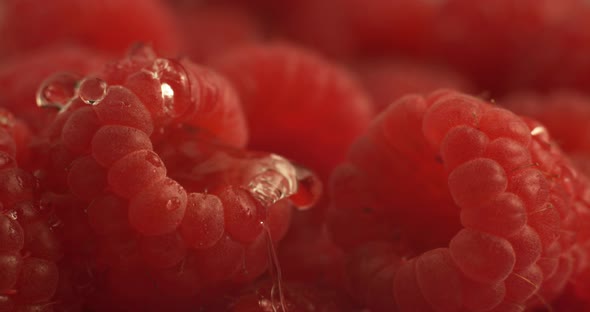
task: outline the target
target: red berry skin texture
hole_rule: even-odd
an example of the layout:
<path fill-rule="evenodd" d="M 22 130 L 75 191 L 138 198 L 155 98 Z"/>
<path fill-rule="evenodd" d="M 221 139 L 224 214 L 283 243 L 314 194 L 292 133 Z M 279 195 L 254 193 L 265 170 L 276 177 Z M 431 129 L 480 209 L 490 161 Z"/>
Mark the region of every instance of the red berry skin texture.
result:
<path fill-rule="evenodd" d="M 436 100 L 431 104 L 432 106 L 424 117 L 423 128 L 424 135 L 428 138 L 429 141 L 438 146 L 446 133 L 454 127 L 462 125 L 477 127 L 481 116 L 481 108 L 478 101 L 474 101 L 474 99 L 467 96 L 455 95 L 444 96 Z"/>
<path fill-rule="evenodd" d="M 494 234 L 504 237 L 514 234 L 523 228 L 527 222 L 527 214 L 526 209 L 523 203 L 516 195 L 505 192 L 483 205 L 461 210 L 461 218 L 462 224 L 467 227 Z"/>
<path fill-rule="evenodd" d="M 262 231 L 261 220 L 264 220 L 264 208 L 257 203 L 250 193 L 245 190 L 233 187 L 229 187 L 222 190 L 218 195 L 220 200 L 223 205 L 225 225 L 228 233 L 234 240 L 244 243 L 252 243 L 259 235 Z"/>
<path fill-rule="evenodd" d="M 166 168 L 164 164 L 157 154 L 149 150 L 139 150 L 126 155 L 114 163 L 109 169 L 107 179 L 110 187 L 114 193 L 125 198 L 131 198 L 141 191 L 160 181 L 166 177 Z"/>
<path fill-rule="evenodd" d="M 467 162 L 453 170 L 449 176 L 449 189 L 457 205 L 465 209 L 471 207 L 483 204 L 505 191 L 507 186 L 507 178 L 504 169 L 496 162 L 490 159 L 482 158 L 478 158 Z M 477 176 L 485 177 L 478 181 Z"/>
<path fill-rule="evenodd" d="M 179 120 L 188 125 L 207 131 L 220 140 L 232 146 L 243 147 L 247 144 L 250 130 L 245 113 L 243 109 L 243 98 L 239 91 L 238 86 L 232 81 L 230 76 L 225 76 L 207 67 L 197 65 L 184 59 L 181 64 L 186 69 L 190 83 L 190 91 L 193 98 L 191 100 L 191 106 L 185 116 Z"/>
<path fill-rule="evenodd" d="M 105 98 L 97 105 L 93 107 L 100 121 L 105 124 L 127 126 L 136 128 L 144 132 L 150 136 L 153 131 L 153 122 L 149 112 L 136 95 L 129 90 L 120 86 L 113 86 L 108 88 Z"/>
<path fill-rule="evenodd" d="M 22 266 L 22 257 L 16 252 L 2 252 L 0 255 L 0 288 L 2 291 L 6 291 L 14 289 L 16 283 Z"/>
<path fill-rule="evenodd" d="M 18 251 L 23 248 L 24 244 L 24 233 L 22 228 L 20 224 L 15 220 L 3 214 L 0 214 L 0 250 L 10 252 Z"/>
<path fill-rule="evenodd" d="M 457 268 L 448 249 L 444 248 L 429 251 L 421 255 L 416 261 L 416 279 L 419 286 L 424 297 L 432 306 L 444 311 L 450 311 L 457 310 L 462 306 L 463 299 L 460 292 L 455 291 L 461 287 L 461 274 L 458 267 Z"/>
<path fill-rule="evenodd" d="M 414 311 L 427 312 L 432 311 L 430 305 L 423 296 L 421 292 L 420 287 L 416 278 L 416 260 L 411 260 L 401 266 L 395 277 L 393 286 L 395 299 L 399 311 Z"/>
<path fill-rule="evenodd" d="M 331 186 L 332 205 L 328 214 L 328 226 L 336 242 L 348 253 L 370 245 L 376 241 L 390 243 L 392 255 L 406 260 L 399 263 L 376 254 L 347 268 L 352 290 L 361 289 L 377 274 L 367 268 L 392 266 L 393 294 L 398 310 L 417 311 L 487 311 L 524 310 L 538 305 L 534 298 L 555 298 L 578 274 L 589 264 L 586 260 L 588 236 L 581 226 L 588 214 L 586 189 L 589 185 L 586 177 L 578 173 L 565 154 L 550 142 L 551 137 L 539 123 L 494 106 L 480 99 L 441 89 L 425 97 L 407 96 L 392 104 L 374 120 L 365 134 L 351 146 L 347 162 L 336 169 Z M 364 295 L 354 297 L 361 304 L 377 311 L 387 311 L 380 303 L 391 299 L 387 292 L 378 290 L 380 300 L 367 301 Z M 424 219 L 436 218 L 436 224 L 428 224 Z"/>
<path fill-rule="evenodd" d="M 221 201 L 217 196 L 204 194 L 190 193 L 188 195 L 186 212 L 179 231 L 188 245 L 195 248 L 208 248 L 213 246 L 222 236 L 224 232 L 224 220 L 223 216 L 224 208 Z"/>
<path fill-rule="evenodd" d="M 17 301 L 29 303 L 37 303 L 49 300 L 54 294 L 56 290 L 58 282 L 58 270 L 55 264 L 46 260 L 35 258 L 28 258 L 23 260 L 23 262 L 18 281 L 17 286 L 19 290 L 17 294 Z"/>
<path fill-rule="evenodd" d="M 129 221 L 132 227 L 139 232 L 148 236 L 165 234 L 172 231 L 178 227 L 183 219 L 186 208 L 187 200 L 187 195 L 184 189 L 177 183 L 169 178 L 165 178 L 143 190 L 132 198 L 129 205 Z"/>
<path fill-rule="evenodd" d="M 467 161 L 483 156 L 485 152 L 490 150 L 489 143 L 489 138 L 482 132 L 472 127 L 466 126 L 457 126 L 449 131 L 441 143 L 441 157 L 445 160 L 444 165 L 447 170 L 451 170 Z"/>
<path fill-rule="evenodd" d="M 451 254 L 454 260 L 462 271 L 469 277 L 477 281 L 488 283 L 498 282 L 504 280 L 514 268 L 515 260 L 514 250 L 508 241 L 500 237 L 472 230 L 466 229 L 461 231 L 451 240 L 450 245 Z"/>
<path fill-rule="evenodd" d="M 212 65 L 228 78 L 234 85 L 241 99 L 251 133 L 249 146 L 254 149 L 272 151 L 295 160 L 319 172 L 321 176 L 326 176 L 339 161 L 343 160 L 348 146 L 366 127 L 373 114 L 368 98 L 349 73 L 310 52 L 303 49 L 280 44 L 246 46 L 227 53 L 211 61 Z"/>
<path fill-rule="evenodd" d="M 138 42 L 151 42 L 159 51 L 167 53 L 175 53 L 178 49 L 180 44 L 170 13 L 165 6 L 158 1 L 127 1 L 123 3 L 110 0 L 99 0 L 88 2 L 83 5 L 75 1 L 69 0 L 55 1 L 40 7 L 36 1 L 26 1 L 8 1 L 2 6 L 5 16 L 0 27 L 2 46 L 6 47 L 3 54 L 15 54 L 55 45 L 78 44 L 96 50 L 116 54 L 126 51 L 129 45 Z M 28 21 L 34 21 L 46 27 L 37 27 Z"/>
<path fill-rule="evenodd" d="M 91 143 L 92 155 L 96 160 L 97 162 L 106 167 L 110 167 L 115 162 L 124 156 L 136 151 L 143 150 L 152 150 L 152 144 L 148 135 L 144 132 L 138 129 L 132 127 L 113 125 L 101 127 L 94 135 Z"/>
<path fill-rule="evenodd" d="M 170 126 L 180 124 L 202 130 L 212 136 L 230 145 L 238 147 L 245 147 L 248 139 L 248 130 L 239 97 L 230 82 L 210 68 L 198 65 L 185 58 L 159 58 L 149 46 L 142 46 L 130 51 L 126 58 L 107 65 L 100 75 L 110 85 L 123 85 L 134 93 L 151 115 L 155 127 L 159 131 L 154 139 L 163 134 L 161 131 Z M 130 126 L 145 130 L 132 124 L 127 124 Z M 146 130 L 147 135 L 152 133 Z"/>

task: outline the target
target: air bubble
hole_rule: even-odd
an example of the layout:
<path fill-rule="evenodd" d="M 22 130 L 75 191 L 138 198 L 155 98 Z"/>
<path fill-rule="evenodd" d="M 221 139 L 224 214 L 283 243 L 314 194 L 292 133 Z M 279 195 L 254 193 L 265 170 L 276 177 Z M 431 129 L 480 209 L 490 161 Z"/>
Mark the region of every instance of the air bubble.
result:
<path fill-rule="evenodd" d="M 80 81 L 80 76 L 70 73 L 56 73 L 43 81 L 36 94 L 36 102 L 38 107 L 45 108 L 55 108 L 60 109 L 64 108 L 71 99 L 75 97 L 79 79 Z"/>
<path fill-rule="evenodd" d="M 78 88 L 78 95 L 83 102 L 90 105 L 97 105 L 103 100 L 106 95 L 108 85 L 104 80 L 97 78 L 93 77 L 89 77 L 81 81 Z"/>

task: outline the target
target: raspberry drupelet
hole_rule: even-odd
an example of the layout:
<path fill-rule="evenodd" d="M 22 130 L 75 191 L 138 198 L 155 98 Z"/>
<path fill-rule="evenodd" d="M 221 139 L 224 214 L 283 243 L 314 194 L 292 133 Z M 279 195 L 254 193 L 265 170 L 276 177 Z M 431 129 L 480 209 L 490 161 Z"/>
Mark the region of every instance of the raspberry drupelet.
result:
<path fill-rule="evenodd" d="M 347 267 L 352 293 L 360 303 L 379 311 L 523 311 L 527 308 L 546 304 L 560 293 L 568 283 L 584 287 L 577 279 L 587 270 L 588 238 L 583 225 L 588 223 L 588 203 L 584 195 L 589 185 L 585 176 L 579 174 L 567 158 L 552 142 L 543 125 L 470 96 L 448 90 L 439 90 L 426 97 L 406 96 L 391 106 L 375 120 L 367 133 L 352 146 L 347 163 L 338 168 L 332 180 L 331 191 L 334 200 L 328 220 L 334 239 L 351 255 Z M 374 293 L 382 294 L 377 300 Z"/>

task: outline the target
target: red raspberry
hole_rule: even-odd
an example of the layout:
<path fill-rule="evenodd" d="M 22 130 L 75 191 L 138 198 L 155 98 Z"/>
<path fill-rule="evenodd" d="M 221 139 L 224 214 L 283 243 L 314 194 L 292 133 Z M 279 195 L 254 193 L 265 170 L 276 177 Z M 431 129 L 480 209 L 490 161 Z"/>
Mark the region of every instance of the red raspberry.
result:
<path fill-rule="evenodd" d="M 1 117 L 0 132 L 2 136 L 0 143 L 0 152 L 2 161 L 0 165 L 0 200 L 1 204 L 0 215 L 0 308 L 6 311 L 21 311 L 33 310 L 44 306 L 51 305 L 58 283 L 59 275 L 56 263 L 62 256 L 61 246 L 53 231 L 56 225 L 50 216 L 41 212 L 38 197 L 37 180 L 29 173 L 17 166 L 18 153 L 24 150 L 27 143 L 18 136 L 19 129 L 23 124 L 14 119 L 7 111 L 1 110 Z"/>
<path fill-rule="evenodd" d="M 144 46 L 138 46 L 129 53 L 128 57 L 106 66 L 101 75 L 108 84 L 122 84 L 134 93 L 147 109 L 151 116 L 157 131 L 155 139 L 162 134 L 163 128 L 175 123 L 183 123 L 206 131 L 231 145 L 243 147 L 248 139 L 248 132 L 239 99 L 227 80 L 209 68 L 199 66 L 185 59 L 171 59 L 157 58 L 153 50 Z M 117 118 L 118 114 L 113 113 L 113 117 Z"/>
<path fill-rule="evenodd" d="M 110 296 L 105 311 L 117 305 L 126 310 L 157 310 L 171 303 L 183 310 L 217 299 L 222 293 L 208 293 L 209 289 L 222 289 L 251 281 L 263 274 L 276 258 L 268 255 L 289 227 L 292 205 L 287 197 L 310 191 L 308 206 L 320 196 L 303 184 L 312 177 L 278 155 L 252 152 L 236 148 L 245 145 L 244 124 L 238 100 L 225 80 L 208 69 L 199 67 L 187 61 L 157 58 L 150 49 L 140 49 L 128 58 L 106 68 L 100 75 L 107 80 L 89 76 L 74 84 L 75 89 L 63 94 L 73 94 L 63 105 L 45 136 L 47 161 L 38 168 L 46 201 L 56 207 L 64 224 L 62 231 L 70 262 L 79 263 L 94 275 L 92 296 Z M 122 85 L 111 85 L 110 81 L 118 81 Z"/>
<path fill-rule="evenodd" d="M 11 110 L 18 117 L 24 120 L 37 132 L 44 128 L 52 117 L 54 111 L 48 110 L 39 110 L 35 102 L 35 98 L 40 85 L 50 75 L 59 75 L 62 79 L 62 83 L 70 83 L 69 75 L 60 75 L 65 71 L 85 75 L 98 70 L 103 64 L 103 56 L 81 48 L 71 47 L 56 47 L 38 51 L 26 53 L 7 60 L 0 65 L 0 105 Z M 49 97 L 61 96 L 53 92 L 60 90 L 44 89 L 44 96 Z"/>
<path fill-rule="evenodd" d="M 261 45 L 241 48 L 222 56 L 214 62 L 214 66 L 227 76 L 235 86 L 243 102 L 251 133 L 250 138 L 250 146 L 255 149 L 277 152 L 316 170 L 324 177 L 344 158 L 348 145 L 365 129 L 372 115 L 372 110 L 366 96 L 350 75 L 342 69 L 327 62 L 310 52 L 285 45 L 276 44 L 267 46 Z M 292 127 L 304 123 L 306 127 Z"/>
<path fill-rule="evenodd" d="M 180 46 L 171 16 L 166 7 L 158 1 L 151 0 L 145 1 L 127 1 L 123 3 L 110 0 L 99 0 L 82 3 L 72 0 L 64 0 L 54 1 L 41 6 L 35 1 L 10 0 L 3 3 L 3 18 L 0 27 L 1 40 L 4 54 L 19 54 L 23 52 L 54 45 L 61 45 L 74 43 L 95 49 L 113 53 L 119 53 L 124 52 L 130 44 L 137 42 L 148 42 L 154 45 L 160 52 L 175 53 Z"/>
<path fill-rule="evenodd" d="M 451 88 L 464 92 L 468 92 L 473 89 L 469 82 L 458 74 L 448 69 L 442 67 L 430 66 L 415 63 L 385 60 L 365 62 L 354 67 L 359 76 L 363 85 L 371 97 L 376 108 L 377 113 L 383 111 L 392 103 L 399 99 L 404 95 L 414 93 L 426 94 L 441 88 Z"/>
<path fill-rule="evenodd" d="M 347 249 L 358 247 L 347 269 L 353 292 L 359 302 L 378 311 L 389 311 L 396 307 L 401 311 L 431 310 L 452 311 L 461 309 L 469 311 L 483 310 L 508 311 L 510 307 L 521 309 L 542 304 L 536 298 L 551 300 L 562 291 L 568 281 L 580 284 L 577 279 L 588 266 L 584 259 L 588 254 L 588 237 L 581 226 L 589 221 L 584 194 L 589 186 L 585 177 L 578 174 L 559 149 L 548 144 L 549 136 L 539 124 L 474 98 L 442 89 L 427 97 L 407 96 L 392 105 L 375 120 L 367 134 L 356 142 L 350 151 L 348 163 L 338 169 L 332 180 L 333 207 L 330 212 L 329 224 L 336 241 Z M 354 226 L 358 231 L 346 231 Z"/>

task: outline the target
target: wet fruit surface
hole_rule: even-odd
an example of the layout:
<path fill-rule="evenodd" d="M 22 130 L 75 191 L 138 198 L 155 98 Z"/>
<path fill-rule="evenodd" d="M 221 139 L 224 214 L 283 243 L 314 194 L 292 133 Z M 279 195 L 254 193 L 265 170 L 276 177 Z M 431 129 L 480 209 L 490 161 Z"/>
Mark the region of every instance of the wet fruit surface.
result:
<path fill-rule="evenodd" d="M 464 0 L 311 0 L 289 1 L 255 0 L 190 1 L 182 0 L 59 0 L 40 3 L 30 0 L 4 0 L 0 7 L 0 312 L 127 312 L 142 311 L 325 312 L 482 311 L 573 312 L 590 310 L 590 101 L 588 83 L 590 38 L 585 32 L 590 6 L 583 0 L 468 1 Z"/>

